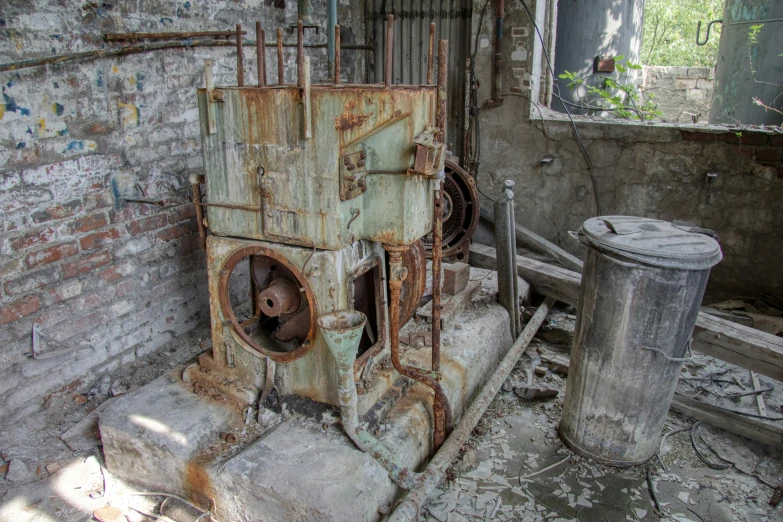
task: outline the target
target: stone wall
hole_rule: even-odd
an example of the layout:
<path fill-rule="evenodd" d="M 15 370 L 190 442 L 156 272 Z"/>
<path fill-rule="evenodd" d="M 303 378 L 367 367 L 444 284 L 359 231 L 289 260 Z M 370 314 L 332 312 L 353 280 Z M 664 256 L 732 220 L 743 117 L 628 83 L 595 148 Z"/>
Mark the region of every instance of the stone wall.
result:
<path fill-rule="evenodd" d="M 170 50 L 0 72 L 3 99 L 0 108 L 0 419 L 12 420 L 41 407 L 50 394 L 75 391 L 100 378 L 101 374 L 154 350 L 208 318 L 205 265 L 189 199 L 188 174 L 202 170 L 196 90 L 204 85 L 204 58 L 215 59 L 215 85 L 236 85 L 236 48 L 229 46 Z M 136 2 L 33 1 L 6 4 L 0 15 L 0 64 L 115 46 L 103 42 L 103 32 L 231 30 L 241 22 L 254 40 L 254 21 L 261 20 L 271 42 L 277 27 L 296 23 L 296 2 Z M 362 6 L 341 5 L 338 15 L 343 24 L 343 42 L 364 43 Z M 167 200 L 166 207 L 117 201 L 110 184 L 115 177 L 138 183 L 138 196 Z M 32 324 L 60 344 L 42 342 L 42 350 L 82 347 L 76 352 L 37 361 L 29 357 Z M 354 51 L 343 54 L 343 76 L 352 81 L 364 81 L 363 53 Z M 326 78 L 326 49 L 313 49 L 314 81 Z M 255 52 L 245 48 L 245 84 L 256 84 Z M 295 49 L 286 48 L 286 80 L 295 80 Z M 267 79 L 277 81 L 275 52 L 268 52 Z M 325 2 L 313 2 L 313 20 L 325 21 Z M 325 43 L 325 33 L 307 30 L 307 41 Z M 295 33 L 284 31 L 285 42 L 295 42 Z"/>
<path fill-rule="evenodd" d="M 714 69 L 704 67 L 679 67 L 645 66 L 643 70 L 643 97 L 645 101 L 654 93 L 652 100 L 656 103 L 664 121 L 676 123 L 704 123 L 708 122 L 714 84 Z"/>
<path fill-rule="evenodd" d="M 593 164 L 603 215 L 626 214 L 673 220 L 686 220 L 717 231 L 726 258 L 713 271 L 707 293 L 715 297 L 745 295 L 758 296 L 770 291 L 783 295 L 783 250 L 780 245 L 783 222 L 783 135 L 718 127 L 610 122 L 583 118 L 574 123 Z M 567 234 L 596 213 L 590 172 L 571 125 L 565 116 L 542 107 L 536 84 L 529 87 L 515 79 L 515 71 L 508 65 L 504 70 L 504 83 L 509 91 L 501 107 L 487 107 L 491 91 L 492 45 L 480 46 L 476 59 L 480 104 L 481 153 L 477 181 L 484 206 L 500 193 L 505 178 L 515 180 L 516 221 L 579 256 L 582 248 Z M 504 35 L 526 33 L 527 37 L 502 42 L 506 51 L 517 45 L 533 50 L 536 34 L 526 13 L 518 2 L 507 3 Z M 527 67 L 534 82 L 543 81 L 543 72 L 534 68 L 532 55 L 524 64 L 514 63 L 513 68 Z M 493 21 L 485 18 L 480 38 L 494 39 Z M 474 2 L 474 33 L 478 31 L 478 16 L 482 2 Z M 527 2 L 531 9 L 542 9 L 546 2 Z M 510 56 L 504 56 L 504 64 L 512 63 Z"/>

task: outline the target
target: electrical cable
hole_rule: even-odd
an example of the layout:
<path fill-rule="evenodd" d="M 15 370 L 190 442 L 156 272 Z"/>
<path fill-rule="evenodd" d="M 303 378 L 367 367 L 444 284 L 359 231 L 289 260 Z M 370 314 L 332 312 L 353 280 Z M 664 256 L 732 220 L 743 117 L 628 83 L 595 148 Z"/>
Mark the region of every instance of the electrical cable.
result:
<path fill-rule="evenodd" d="M 583 143 L 579 134 L 573 118 L 566 104 L 563 104 L 572 126 L 576 140 L 587 162 L 593 188 L 593 194 L 597 215 L 603 215 L 598 195 L 597 181 L 591 159 Z M 533 15 L 524 0 L 519 0 L 526 11 L 534 27 L 536 33 L 541 43 L 544 56 L 546 60 L 548 69 L 553 80 L 553 85 L 557 90 L 557 97 L 561 100 L 559 85 L 552 66 L 548 53 L 546 49 L 546 45 Z"/>

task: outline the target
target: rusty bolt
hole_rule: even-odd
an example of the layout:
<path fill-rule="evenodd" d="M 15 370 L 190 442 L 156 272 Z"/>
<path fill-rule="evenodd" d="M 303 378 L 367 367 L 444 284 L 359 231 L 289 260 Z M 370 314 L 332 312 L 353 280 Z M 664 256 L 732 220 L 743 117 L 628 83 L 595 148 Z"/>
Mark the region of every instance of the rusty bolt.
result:
<path fill-rule="evenodd" d="M 360 162 L 359 160 L 357 164 L 358 166 L 359 167 L 363 167 L 365 166 L 365 162 L 364 160 L 360 160 Z"/>
<path fill-rule="evenodd" d="M 360 154 L 360 159 L 364 160 L 365 158 L 366 160 L 366 153 L 365 151 L 361 151 Z"/>
<path fill-rule="evenodd" d="M 237 442 L 237 437 L 234 433 L 230 432 L 221 432 L 220 437 L 223 440 L 228 443 L 233 444 Z"/>
<path fill-rule="evenodd" d="M 366 190 L 366 182 L 364 179 L 360 179 L 362 180 L 359 180 L 359 186 L 362 190 Z"/>
<path fill-rule="evenodd" d="M 356 167 L 352 164 L 351 164 L 346 167 L 348 171 L 353 171 L 355 168 Z"/>
<path fill-rule="evenodd" d="M 343 161 L 346 166 L 350 164 L 350 158 L 346 156 Z"/>

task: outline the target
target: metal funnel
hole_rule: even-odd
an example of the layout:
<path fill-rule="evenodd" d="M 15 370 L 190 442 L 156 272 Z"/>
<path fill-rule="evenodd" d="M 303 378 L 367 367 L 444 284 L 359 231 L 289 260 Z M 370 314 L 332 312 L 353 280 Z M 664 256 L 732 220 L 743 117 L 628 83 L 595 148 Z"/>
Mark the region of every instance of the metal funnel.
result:
<path fill-rule="evenodd" d="M 356 357 L 361 336 L 367 319 L 366 315 L 361 312 L 353 310 L 343 310 L 321 315 L 318 319 L 318 324 L 329 348 L 339 367 L 352 365 Z"/>

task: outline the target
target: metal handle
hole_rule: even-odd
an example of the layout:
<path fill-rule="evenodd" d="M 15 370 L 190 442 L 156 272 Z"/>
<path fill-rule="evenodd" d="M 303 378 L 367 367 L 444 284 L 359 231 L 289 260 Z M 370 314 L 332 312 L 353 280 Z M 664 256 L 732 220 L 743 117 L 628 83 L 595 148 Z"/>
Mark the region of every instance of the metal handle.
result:
<path fill-rule="evenodd" d="M 722 23 L 722 19 L 718 20 L 714 20 L 708 23 L 706 30 L 705 38 L 702 42 L 700 39 L 702 21 L 698 21 L 697 25 L 696 44 L 699 46 L 703 46 L 707 44 L 710 36 L 710 32 L 712 25 L 718 23 Z"/>
<path fill-rule="evenodd" d="M 671 357 L 667 355 L 661 350 L 657 348 L 642 346 L 642 349 L 658 353 L 664 357 L 670 362 L 688 362 L 694 360 L 691 347 L 693 340 L 692 336 L 687 342 L 685 348 L 685 352 L 690 356 L 682 358 L 677 358 Z"/>

